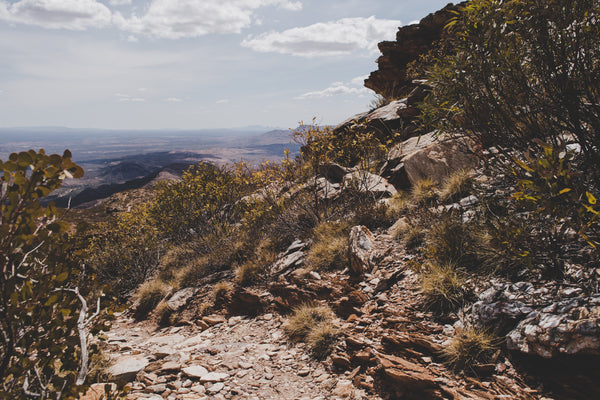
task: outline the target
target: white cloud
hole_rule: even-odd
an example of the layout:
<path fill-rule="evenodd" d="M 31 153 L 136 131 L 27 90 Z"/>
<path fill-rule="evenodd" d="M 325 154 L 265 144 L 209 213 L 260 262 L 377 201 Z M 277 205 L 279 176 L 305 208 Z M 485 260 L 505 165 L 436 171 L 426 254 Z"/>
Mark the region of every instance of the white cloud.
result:
<path fill-rule="evenodd" d="M 165 101 L 170 102 L 181 102 L 183 101 L 179 98 L 174 97 L 170 97 L 166 99 L 165 100 Z"/>
<path fill-rule="evenodd" d="M 132 3 L 132 0 L 110 0 L 109 3 L 110 5 L 117 6 L 124 5 L 128 5 Z"/>
<path fill-rule="evenodd" d="M 117 97 L 117 101 L 120 102 L 144 102 L 147 100 L 146 99 L 138 97 L 134 97 L 129 95 L 120 93 L 116 93 L 115 96 Z"/>
<path fill-rule="evenodd" d="M 321 98 L 344 95 L 353 95 L 363 97 L 373 93 L 373 92 L 363 86 L 364 80 L 368 76 L 361 76 L 353 79 L 349 83 L 339 82 L 335 82 L 325 89 L 318 91 L 313 91 L 305 93 L 294 98 L 297 100 Z"/>
<path fill-rule="evenodd" d="M 132 35 L 130 35 L 127 37 L 127 41 L 131 43 L 135 43 L 139 42 L 139 39 L 136 37 Z"/>
<path fill-rule="evenodd" d="M 229 100 L 227 99 L 222 99 L 217 101 L 216 100 L 216 104 L 225 104 L 229 102 Z"/>
<path fill-rule="evenodd" d="M 346 55 L 360 50 L 369 54 L 377 52 L 377 43 L 383 40 L 393 40 L 397 29 L 402 23 L 398 20 L 389 20 L 377 19 L 373 16 L 367 18 L 348 18 L 289 29 L 282 32 L 269 32 L 254 36 L 250 36 L 243 40 L 242 45 L 260 52 L 273 52 L 308 57 Z"/>
<path fill-rule="evenodd" d="M 162 38 L 173 39 L 196 37 L 212 33 L 240 33 L 242 29 L 247 28 L 255 21 L 254 10 L 267 6 L 275 6 L 292 11 L 296 11 L 302 9 L 302 5 L 299 1 L 279 0 L 152 0 L 145 14 L 141 16 L 133 15 L 126 17 L 117 12 L 114 17 L 114 22 L 119 28 L 133 33 Z"/>
<path fill-rule="evenodd" d="M 0 1 L 0 18 L 9 22 L 13 22 L 40 26 L 45 28 L 56 29 L 84 30 L 90 27 L 102 27 L 111 24 L 111 11 L 104 5 L 94 0 L 21 0 L 9 5 L 6 1 Z"/>

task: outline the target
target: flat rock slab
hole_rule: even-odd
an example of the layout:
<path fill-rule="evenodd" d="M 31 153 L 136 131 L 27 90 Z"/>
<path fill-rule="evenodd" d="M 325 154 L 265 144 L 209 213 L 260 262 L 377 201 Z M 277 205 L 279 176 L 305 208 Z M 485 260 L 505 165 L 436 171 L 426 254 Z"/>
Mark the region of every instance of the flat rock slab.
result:
<path fill-rule="evenodd" d="M 140 356 L 125 356 L 118 359 L 116 363 L 112 365 L 109 369 L 109 373 L 113 376 L 118 380 L 133 381 L 138 373 L 144 369 L 149 363 L 149 361 L 146 357 Z"/>
<path fill-rule="evenodd" d="M 210 372 L 200 377 L 199 378 L 201 383 L 211 383 L 222 382 L 229 378 L 229 374 L 225 373 Z"/>
<path fill-rule="evenodd" d="M 194 365 L 182 369 L 182 372 L 186 375 L 190 377 L 197 378 L 201 378 L 209 374 L 208 370 L 204 367 L 200 365 Z"/>

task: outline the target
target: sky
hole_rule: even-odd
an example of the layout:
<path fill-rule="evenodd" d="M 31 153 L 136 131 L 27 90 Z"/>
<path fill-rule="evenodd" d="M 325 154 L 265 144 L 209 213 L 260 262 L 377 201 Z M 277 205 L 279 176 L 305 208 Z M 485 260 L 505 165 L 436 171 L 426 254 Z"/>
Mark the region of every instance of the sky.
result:
<path fill-rule="evenodd" d="M 76 0 L 0 0 L 0 127 L 62 126 L 76 128 L 127 129 L 204 129 L 241 127 L 254 125 L 289 128 L 316 118 L 320 124 L 335 124 L 366 109 L 376 94 L 363 86 L 364 79 L 377 68 L 377 42 L 394 39 L 398 27 L 412 23 L 445 5 L 447 0 Z"/>

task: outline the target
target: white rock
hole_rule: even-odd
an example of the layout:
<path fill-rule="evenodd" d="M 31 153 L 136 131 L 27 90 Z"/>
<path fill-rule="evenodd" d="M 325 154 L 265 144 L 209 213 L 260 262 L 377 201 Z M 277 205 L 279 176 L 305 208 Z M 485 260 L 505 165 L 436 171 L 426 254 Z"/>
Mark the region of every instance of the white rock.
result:
<path fill-rule="evenodd" d="M 182 369 L 182 372 L 186 375 L 195 378 L 201 378 L 209 374 L 208 370 L 204 367 L 200 365 L 193 365 Z"/>
<path fill-rule="evenodd" d="M 142 356 L 138 355 L 136 356 L 129 356 L 120 358 L 116 363 L 109 368 L 109 373 L 115 378 L 119 380 L 130 381 L 134 380 L 137 374 L 145 368 L 149 364 L 149 360 Z"/>
<path fill-rule="evenodd" d="M 222 382 L 228 378 L 229 378 L 229 374 L 225 373 L 210 372 L 200 377 L 200 382 L 204 383 L 221 382 Z"/>
<path fill-rule="evenodd" d="M 210 394 L 215 394 L 221 391 L 225 386 L 222 382 L 218 382 L 220 383 L 216 383 L 207 388 L 207 392 Z"/>

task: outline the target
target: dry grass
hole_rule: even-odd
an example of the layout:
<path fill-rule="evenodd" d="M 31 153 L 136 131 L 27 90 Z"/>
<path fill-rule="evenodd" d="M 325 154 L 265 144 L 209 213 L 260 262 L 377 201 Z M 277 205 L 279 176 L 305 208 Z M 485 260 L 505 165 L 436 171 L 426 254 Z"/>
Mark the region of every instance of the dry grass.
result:
<path fill-rule="evenodd" d="M 438 198 L 438 194 L 436 190 L 436 185 L 434 181 L 430 178 L 426 178 L 419 181 L 412 187 L 410 198 L 413 203 L 418 206 L 426 206 L 433 205 Z"/>
<path fill-rule="evenodd" d="M 439 216 L 435 223 L 430 226 L 425 238 L 427 249 L 427 254 L 441 264 L 448 263 L 453 263 L 460 267 L 468 268 L 473 267 L 477 264 L 476 250 L 479 246 L 477 239 L 479 232 L 478 227 L 473 224 L 467 224 L 463 223 L 459 216 L 447 214 Z"/>
<path fill-rule="evenodd" d="M 159 279 L 152 279 L 142 284 L 137 290 L 134 296 L 134 300 L 136 304 L 135 313 L 135 318 L 140 319 L 145 318 L 159 303 L 162 300 L 170 293 L 171 287 Z"/>
<path fill-rule="evenodd" d="M 225 281 L 221 281 L 217 283 L 213 286 L 212 294 L 214 302 L 217 303 L 225 301 L 228 296 L 233 290 L 233 286 L 231 282 Z"/>
<path fill-rule="evenodd" d="M 199 280 L 206 276 L 210 272 L 211 264 L 209 257 L 201 256 L 200 257 L 196 257 L 189 261 L 179 269 L 173 272 L 172 285 L 179 289 L 192 286 Z"/>
<path fill-rule="evenodd" d="M 335 269 L 340 269 L 345 267 L 348 262 L 348 225 L 344 223 L 339 223 L 330 222 L 320 224 L 315 228 L 313 237 L 315 241 L 309 250 L 307 256 L 307 263 L 308 267 L 314 270 Z"/>
<path fill-rule="evenodd" d="M 324 359 L 331 353 L 339 335 L 339 329 L 331 322 L 333 321 L 326 320 L 313 327 L 306 337 L 306 341 L 311 350 L 311 354 L 317 359 Z"/>
<path fill-rule="evenodd" d="M 163 326 L 167 326 L 171 325 L 172 321 L 171 322 L 171 317 L 173 314 L 172 310 L 169 308 L 166 301 L 162 301 L 156 306 L 155 313 L 156 314 L 158 321 L 159 325 Z"/>
<path fill-rule="evenodd" d="M 294 309 L 294 313 L 288 320 L 284 327 L 286 334 L 292 339 L 305 339 L 313 328 L 324 322 L 331 322 L 334 318 L 334 312 L 327 306 L 316 304 L 304 304 Z"/>
<path fill-rule="evenodd" d="M 444 202 L 455 202 L 469 195 L 473 187 L 473 170 L 458 170 L 449 175 L 444 181 L 440 191 L 440 199 Z"/>
<path fill-rule="evenodd" d="M 493 353 L 499 348 L 500 340 L 492 335 L 488 331 L 472 327 L 468 327 L 457 333 L 444 348 L 442 354 L 445 359 L 447 364 L 456 369 L 471 369 L 476 363 L 488 363 Z"/>
<path fill-rule="evenodd" d="M 461 275 L 452 264 L 431 264 L 424 267 L 421 276 L 420 288 L 425 298 L 426 307 L 433 310 L 443 312 L 457 309 L 458 307 L 462 305 L 467 295 L 467 291 L 465 288 L 465 282 Z"/>
<path fill-rule="evenodd" d="M 268 266 L 272 264 L 277 258 L 277 253 L 271 249 L 271 243 L 262 242 L 259 245 L 253 258 L 244 262 L 244 263 L 235 268 L 236 283 L 242 286 L 247 286 L 258 282 Z"/>

